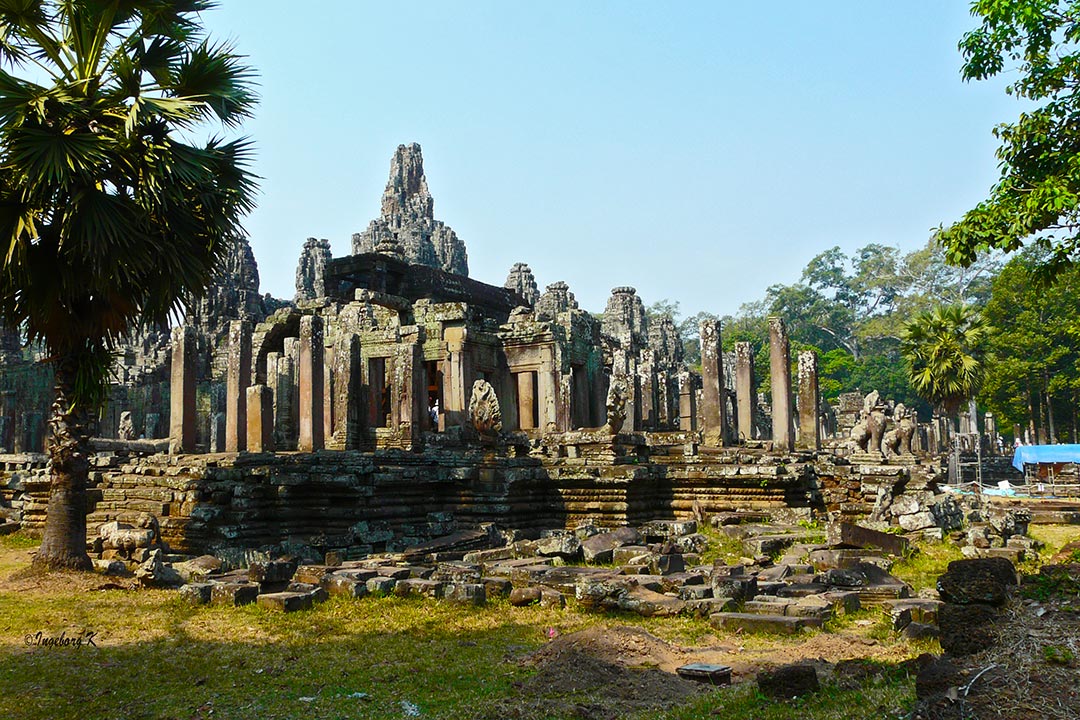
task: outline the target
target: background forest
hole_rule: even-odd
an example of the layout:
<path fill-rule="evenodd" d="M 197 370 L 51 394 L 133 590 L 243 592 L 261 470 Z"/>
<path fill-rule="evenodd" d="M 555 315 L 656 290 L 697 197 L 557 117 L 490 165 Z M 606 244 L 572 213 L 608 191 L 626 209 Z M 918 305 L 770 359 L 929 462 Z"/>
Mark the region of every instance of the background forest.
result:
<path fill-rule="evenodd" d="M 820 359 L 822 397 L 834 405 L 839 393 L 878 390 L 883 396 L 916 409 L 924 422 L 931 418 L 932 407 L 914 391 L 909 380 L 910 367 L 900 350 L 906 325 L 921 313 L 943 306 L 967 305 L 979 312 L 989 328 L 980 351 L 985 375 L 977 399 L 980 413 L 993 412 L 999 430 L 1010 437 L 1016 424 L 1040 442 L 1077 442 L 1077 408 L 1080 391 L 1080 319 L 1080 271 L 1071 268 L 1058 275 L 1052 285 L 1036 270 L 1045 263 L 1045 252 L 1033 247 L 1016 254 L 1006 263 L 1000 254 L 985 255 L 967 269 L 947 264 L 944 250 L 933 238 L 924 248 L 905 254 L 896 248 L 871 243 L 849 255 L 836 246 L 812 258 L 796 284 L 770 286 L 761 300 L 743 305 L 735 315 L 722 317 L 724 350 L 732 352 L 735 341 L 749 341 L 755 349 L 759 388 L 769 392 L 767 316 L 778 315 L 786 321 L 792 341 L 792 358 L 801 350 L 816 349 Z M 705 312 L 683 317 L 679 304 L 661 300 L 648 308 L 651 315 L 669 313 L 676 319 L 691 366 L 699 363 L 698 325 L 703 319 L 716 317 Z"/>

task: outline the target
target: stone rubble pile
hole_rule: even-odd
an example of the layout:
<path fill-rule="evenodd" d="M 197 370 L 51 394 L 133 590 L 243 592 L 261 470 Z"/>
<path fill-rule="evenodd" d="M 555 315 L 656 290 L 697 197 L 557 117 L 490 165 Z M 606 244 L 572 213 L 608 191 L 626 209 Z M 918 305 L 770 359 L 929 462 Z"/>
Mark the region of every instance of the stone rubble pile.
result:
<path fill-rule="evenodd" d="M 905 538 L 845 524 L 830 532 L 831 542 L 823 544 L 820 531 L 800 525 L 768 523 L 761 513 L 727 513 L 712 519 L 719 532 L 739 542 L 746 556 L 735 564 L 701 561 L 710 544 L 695 520 L 662 520 L 611 530 L 585 523 L 574 530 L 548 530 L 531 539 L 490 526 L 474 531 L 462 531 L 400 553 L 384 553 L 342 562 L 331 552 L 322 564 L 306 564 L 295 556 L 253 560 L 246 568 L 233 569 L 212 555 L 190 558 L 172 555 L 153 545 L 151 528 L 112 527 L 101 543 L 117 547 L 99 570 L 116 573 L 132 566 L 141 585 L 153 587 L 179 587 L 182 596 L 194 603 L 240 605 L 251 603 L 286 612 L 305 609 L 334 595 L 420 597 L 468 605 L 481 605 L 493 598 L 505 598 L 513 606 L 563 607 L 569 600 L 585 608 L 631 612 L 646 616 L 689 615 L 708 619 L 715 628 L 785 633 L 820 627 L 836 615 L 881 605 L 893 615 L 896 629 L 932 636 L 938 601 L 911 598 L 911 587 L 889 574 L 893 556 L 906 550 Z"/>

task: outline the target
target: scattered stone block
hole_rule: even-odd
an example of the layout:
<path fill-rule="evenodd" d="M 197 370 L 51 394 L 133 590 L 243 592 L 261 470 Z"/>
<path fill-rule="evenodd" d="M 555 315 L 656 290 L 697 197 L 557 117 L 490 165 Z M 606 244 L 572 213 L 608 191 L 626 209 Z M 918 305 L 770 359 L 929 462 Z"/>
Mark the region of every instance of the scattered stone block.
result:
<path fill-rule="evenodd" d="M 538 554 L 544 557 L 559 557 L 565 560 L 575 560 L 581 555 L 582 547 L 582 542 L 572 533 L 545 536 L 536 541 L 536 549 Z"/>
<path fill-rule="evenodd" d="M 213 585 L 209 583 L 190 583 L 181 587 L 179 590 L 180 597 L 191 604 L 200 605 L 209 603 L 211 599 L 211 592 Z"/>
<path fill-rule="evenodd" d="M 203 583 L 222 568 L 222 560 L 212 555 L 202 555 L 191 560 L 173 564 L 173 568 L 186 583 Z"/>
<path fill-rule="evenodd" d="M 724 574 L 718 570 L 711 579 L 711 585 L 714 597 L 728 597 L 740 600 L 754 597 L 758 594 L 757 589 L 757 580 L 754 576 L 739 574 Z"/>
<path fill-rule="evenodd" d="M 299 564 L 297 559 L 282 558 L 277 560 L 267 561 L 259 561 L 251 563 L 248 570 L 248 578 L 251 583 L 275 583 L 290 582 Z"/>
<path fill-rule="evenodd" d="M 753 632 L 769 632 L 779 634 L 795 634 L 806 628 L 820 628 L 824 624 L 820 618 L 808 617 L 795 617 L 733 612 L 719 612 L 711 615 L 709 619 L 711 626 L 718 629 L 739 630 Z"/>
<path fill-rule="evenodd" d="M 681 599 L 685 601 L 690 600 L 699 600 L 711 597 L 713 592 L 711 586 L 703 585 L 685 585 L 678 587 L 676 591 Z"/>
<path fill-rule="evenodd" d="M 779 699 L 790 699 L 800 697 L 820 691 L 820 685 L 816 670 L 812 665 L 804 664 L 795 664 L 762 671 L 757 676 L 758 687 L 761 693 L 769 697 Z"/>
<path fill-rule="evenodd" d="M 367 580 L 366 585 L 368 593 L 373 595 L 382 596 L 388 595 L 392 593 L 397 582 L 394 578 L 382 576 L 377 576 Z"/>
<path fill-rule="evenodd" d="M 419 578 L 409 578 L 397 581 L 394 587 L 394 594 L 400 597 L 418 596 L 439 599 L 443 597 L 444 584 L 434 580 Z"/>
<path fill-rule="evenodd" d="M 564 608 L 567 604 L 563 593 L 552 588 L 542 587 L 541 589 L 540 606 L 546 608 Z"/>
<path fill-rule="evenodd" d="M 1011 562 L 1002 558 L 985 558 L 951 561 L 948 566 L 947 572 L 938 578 L 937 589 L 942 599 L 948 603 L 967 604 L 988 604 L 998 606 L 1004 604 L 1008 596 L 1008 588 L 1017 584 L 1016 570 Z"/>
<path fill-rule="evenodd" d="M 650 568 L 655 575 L 665 575 L 684 572 L 686 568 L 682 554 L 667 554 L 655 556 L 655 560 L 650 564 Z"/>
<path fill-rule="evenodd" d="M 255 602 L 259 594 L 259 586 L 254 583 L 216 583 L 212 585 L 210 603 L 214 605 L 223 605 L 240 606 Z"/>
<path fill-rule="evenodd" d="M 509 596 L 513 588 L 510 580 L 505 578 L 491 577 L 483 577 L 482 582 L 485 588 L 485 593 L 487 597 L 505 597 Z"/>
<path fill-rule="evenodd" d="M 486 592 L 485 585 L 480 583 L 447 583 L 443 590 L 443 599 L 450 602 L 467 605 L 482 605 L 486 603 Z"/>
<path fill-rule="evenodd" d="M 946 603 L 939 610 L 938 618 L 940 633 L 939 639 L 943 650 L 950 655 L 957 657 L 976 653 L 993 647 L 996 640 L 993 626 L 998 616 L 998 609 L 988 604 L 958 604 Z"/>
<path fill-rule="evenodd" d="M 718 612 L 732 612 L 737 610 L 739 606 L 739 602 L 731 598 L 722 598 L 711 597 L 695 600 L 686 600 L 686 612 L 697 617 L 706 618 Z"/>
<path fill-rule="evenodd" d="M 625 545 L 613 549 L 612 561 L 617 565 L 621 565 L 634 564 L 638 558 L 647 558 L 652 554 L 648 547 L 636 545 Z"/>
<path fill-rule="evenodd" d="M 639 586 L 631 586 L 626 593 L 619 598 L 618 605 L 619 609 L 634 612 L 646 617 L 655 616 L 673 616 L 682 613 L 685 609 L 686 605 L 683 600 Z"/>
<path fill-rule="evenodd" d="M 313 594 L 306 592 L 281 592 L 277 593 L 262 594 L 257 597 L 257 604 L 261 607 L 280 612 L 292 612 L 311 609 L 313 602 Z"/>
<path fill-rule="evenodd" d="M 126 563 L 118 559 L 112 559 L 108 560 L 102 559 L 93 559 L 92 561 L 94 572 L 108 576 L 125 576 L 130 574 Z"/>
<path fill-rule="evenodd" d="M 765 615 L 786 615 L 788 607 L 793 604 L 792 602 L 774 599 L 766 600 L 756 600 L 751 600 L 745 601 L 743 605 L 743 612 L 747 613 Z"/>
<path fill-rule="evenodd" d="M 333 570 L 325 565 L 299 565 L 290 579 L 293 581 L 317 585 L 322 585 L 328 578 Z"/>
<path fill-rule="evenodd" d="M 368 594 L 367 580 L 358 578 L 349 574 L 344 573 L 340 574 L 335 573 L 327 576 L 322 586 L 329 595 L 340 595 L 352 598 L 361 598 Z"/>
<path fill-rule="evenodd" d="M 902 630 L 902 634 L 906 639 L 913 640 L 930 640 L 939 638 L 940 633 L 938 626 L 916 622 L 911 622 Z"/>
<path fill-rule="evenodd" d="M 540 588 L 533 586 L 527 587 L 516 587 L 510 592 L 509 601 L 512 606 L 519 607 L 535 604 L 540 602 L 542 594 Z"/>

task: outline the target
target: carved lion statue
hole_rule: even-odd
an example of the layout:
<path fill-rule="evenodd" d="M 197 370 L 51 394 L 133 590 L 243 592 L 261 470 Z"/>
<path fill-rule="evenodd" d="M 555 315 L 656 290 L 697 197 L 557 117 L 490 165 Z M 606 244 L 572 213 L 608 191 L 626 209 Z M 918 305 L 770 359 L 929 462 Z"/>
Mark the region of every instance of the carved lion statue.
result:
<path fill-rule="evenodd" d="M 502 423 L 501 412 L 496 394 L 492 386 L 486 380 L 476 380 L 473 386 L 469 402 L 469 412 L 472 423 L 478 433 L 484 436 L 496 435 L 502 431 Z"/>

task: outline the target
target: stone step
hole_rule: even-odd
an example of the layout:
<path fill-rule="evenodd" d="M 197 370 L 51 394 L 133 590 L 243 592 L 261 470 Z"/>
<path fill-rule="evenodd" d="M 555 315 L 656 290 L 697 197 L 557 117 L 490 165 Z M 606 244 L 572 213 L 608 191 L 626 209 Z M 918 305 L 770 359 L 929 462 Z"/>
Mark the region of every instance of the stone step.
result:
<path fill-rule="evenodd" d="M 709 619 L 710 624 L 716 629 L 740 630 L 752 632 L 768 632 L 780 634 L 795 634 L 806 628 L 822 628 L 823 622 L 820 618 L 812 617 L 793 617 L 782 615 L 762 615 L 750 613 L 721 612 L 712 614 Z"/>

